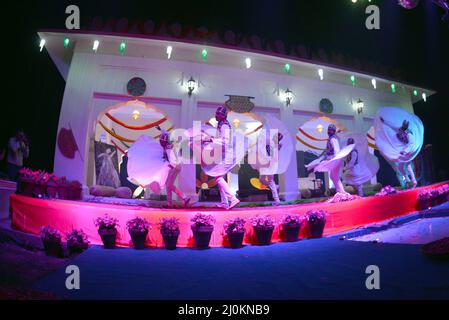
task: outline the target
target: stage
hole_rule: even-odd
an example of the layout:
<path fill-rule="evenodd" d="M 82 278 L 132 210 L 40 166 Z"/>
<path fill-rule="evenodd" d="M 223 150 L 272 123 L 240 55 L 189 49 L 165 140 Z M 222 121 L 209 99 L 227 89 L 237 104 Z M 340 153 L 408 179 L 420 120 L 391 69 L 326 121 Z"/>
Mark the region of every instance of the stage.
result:
<path fill-rule="evenodd" d="M 210 244 L 212 247 L 227 246 L 227 239 L 223 232 L 223 224 L 230 217 L 239 217 L 247 219 L 244 244 L 254 243 L 252 228 L 248 218 L 258 215 L 270 215 L 278 222 L 284 214 L 296 214 L 303 215 L 310 209 L 322 209 L 328 212 L 324 235 L 331 235 L 380 221 L 404 215 L 417 210 L 417 195 L 420 190 L 439 187 L 442 183 L 429 186 L 403 191 L 396 194 L 385 196 L 372 196 L 352 201 L 332 204 L 323 202 L 273 207 L 258 207 L 238 208 L 228 211 L 210 208 L 168 209 L 94 203 L 79 201 L 37 199 L 14 194 L 10 198 L 10 206 L 13 228 L 32 234 L 38 234 L 42 226 L 49 225 L 64 233 L 69 231 L 73 228 L 81 228 L 88 236 L 92 244 L 102 244 L 101 240 L 94 225 L 94 219 L 106 213 L 119 220 L 118 237 L 118 244 L 124 246 L 131 246 L 131 240 L 126 228 L 126 222 L 136 216 L 144 217 L 154 226 L 147 237 L 147 247 L 163 247 L 163 242 L 157 224 L 162 217 L 177 217 L 180 223 L 179 247 L 194 247 L 194 241 L 190 225 L 190 219 L 198 212 L 214 215 L 216 221 Z M 277 242 L 282 240 L 282 229 L 278 224 L 274 231 L 272 241 Z M 307 227 L 303 226 L 300 233 L 300 238 L 308 238 L 309 232 Z"/>

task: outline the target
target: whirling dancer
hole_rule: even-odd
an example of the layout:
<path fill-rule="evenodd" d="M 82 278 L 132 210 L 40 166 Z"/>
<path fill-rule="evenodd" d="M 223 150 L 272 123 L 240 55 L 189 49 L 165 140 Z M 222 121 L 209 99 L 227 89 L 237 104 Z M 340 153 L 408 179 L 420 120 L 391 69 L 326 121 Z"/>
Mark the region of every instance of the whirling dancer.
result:
<path fill-rule="evenodd" d="M 374 123 L 376 145 L 383 156 L 391 165 L 396 173 L 401 186 L 405 187 L 410 183 L 413 188 L 417 186 L 417 181 L 413 170 L 412 163 L 413 159 L 417 156 L 421 149 L 423 144 L 424 134 L 424 127 L 420 119 L 416 116 L 400 108 L 394 107 L 382 107 L 377 111 Z"/>
<path fill-rule="evenodd" d="M 274 202 L 273 205 L 279 205 L 280 203 L 277 187 L 274 180 L 274 175 L 284 173 L 287 169 L 292 158 L 293 144 L 287 129 L 282 122 L 271 116 L 266 116 L 264 123 L 265 130 L 259 135 L 257 145 L 251 149 L 248 159 L 252 168 L 259 171 L 259 179 L 262 184 L 270 188 Z M 278 130 L 277 134 L 271 138 L 272 143 L 270 143 L 270 136 L 269 131 L 274 128 Z"/>
<path fill-rule="evenodd" d="M 335 186 L 337 193 L 346 193 L 344 189 L 343 185 L 340 179 L 340 170 L 343 163 L 344 158 L 355 148 L 354 144 L 346 146 L 342 150 L 340 147 L 339 139 L 336 134 L 337 129 L 333 123 L 328 126 L 328 133 L 329 139 L 327 143 L 326 149 L 320 157 L 316 159 L 305 167 L 309 170 L 313 170 L 316 172 L 329 172 L 330 177 Z"/>
<path fill-rule="evenodd" d="M 166 132 L 162 132 L 159 141 L 159 143 L 149 136 L 143 135 L 135 142 L 127 152 L 128 158 L 128 163 L 127 167 L 128 173 L 128 179 L 135 184 L 144 187 L 149 186 L 152 191 L 156 194 L 160 194 L 161 190 L 165 187 L 167 192 L 167 204 L 170 208 L 173 205 L 172 200 L 172 193 L 175 192 L 184 202 L 184 206 L 188 205 L 190 200 L 173 184 L 181 169 L 181 163 L 179 160 L 179 154 L 177 149 L 169 139 L 169 134 Z"/>
<path fill-rule="evenodd" d="M 99 154 L 97 158 L 102 160 L 99 174 L 97 178 L 97 185 L 110 186 L 116 188 L 120 187 L 120 180 L 117 171 L 114 166 L 112 159 L 115 155 L 116 151 L 112 152 L 110 148 L 106 148 L 106 152 Z"/>
<path fill-rule="evenodd" d="M 355 148 L 351 152 L 346 158 L 344 162 L 343 177 L 343 182 L 354 187 L 358 191 L 359 196 L 363 196 L 363 192 L 362 185 L 376 175 L 379 168 L 379 163 L 377 158 L 369 153 L 366 136 L 353 134 L 351 136 L 347 141 L 347 145 L 355 144 Z"/>
<path fill-rule="evenodd" d="M 201 165 L 203 171 L 208 175 L 215 178 L 220 192 L 221 202 L 217 207 L 225 209 L 231 209 L 237 205 L 240 201 L 231 190 L 225 179 L 226 174 L 231 171 L 234 167 L 240 163 L 243 158 L 245 153 L 244 146 L 236 146 L 233 132 L 227 118 L 227 110 L 225 106 L 221 106 L 216 109 L 215 117 L 218 123 L 215 137 L 209 136 L 204 139 L 202 149 L 210 154 L 221 154 L 220 158 L 212 156 L 215 159 L 206 161 L 204 155 L 202 156 Z"/>

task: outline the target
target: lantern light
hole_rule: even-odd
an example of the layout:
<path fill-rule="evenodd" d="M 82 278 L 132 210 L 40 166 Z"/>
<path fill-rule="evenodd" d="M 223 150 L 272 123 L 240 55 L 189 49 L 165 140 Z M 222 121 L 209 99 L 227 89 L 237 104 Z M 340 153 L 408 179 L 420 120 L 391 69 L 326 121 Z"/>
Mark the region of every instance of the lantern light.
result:
<path fill-rule="evenodd" d="M 126 45 L 125 42 L 121 42 L 119 46 L 119 51 L 121 55 L 124 55 L 126 49 Z"/>
<path fill-rule="evenodd" d="M 187 81 L 187 85 L 188 93 L 189 97 L 190 97 L 195 89 L 196 85 L 196 81 L 192 78 L 194 77 L 189 77 L 191 78 Z"/>
<path fill-rule="evenodd" d="M 65 38 L 63 44 L 64 44 L 64 48 L 67 48 L 68 47 L 70 42 L 69 38 Z"/>
<path fill-rule="evenodd" d="M 356 107 L 357 112 L 358 114 L 362 113 L 364 106 L 364 102 L 359 98 L 355 105 Z"/>
<path fill-rule="evenodd" d="M 97 40 L 96 39 L 93 43 L 93 51 L 97 52 L 97 50 L 99 46 L 100 42 Z"/>
<path fill-rule="evenodd" d="M 320 78 L 320 80 L 323 80 L 324 78 L 324 73 L 323 69 L 318 69 L 318 74 Z"/>
<path fill-rule="evenodd" d="M 377 83 L 376 79 L 373 78 L 371 81 L 372 85 L 374 89 L 377 89 Z"/>
<path fill-rule="evenodd" d="M 208 52 L 206 49 L 203 49 L 201 53 L 202 57 L 202 60 L 205 61 L 207 60 Z"/>
<path fill-rule="evenodd" d="M 251 59 L 247 57 L 246 59 L 245 57 L 245 61 L 246 67 L 247 69 L 251 68 Z"/>
<path fill-rule="evenodd" d="M 287 106 L 289 106 L 290 105 L 293 98 L 293 92 L 289 89 L 287 88 L 285 92 L 285 101 Z"/>
<path fill-rule="evenodd" d="M 318 132 L 321 132 L 319 133 L 323 132 L 324 128 L 325 127 L 321 124 L 318 124 L 316 128 Z"/>
<path fill-rule="evenodd" d="M 40 41 L 39 48 L 40 46 L 40 51 L 41 53 L 45 45 L 46 41 L 45 39 L 41 39 Z"/>
<path fill-rule="evenodd" d="M 140 113 L 137 109 L 133 111 L 132 114 L 132 119 L 137 120 L 140 118 Z"/>
<path fill-rule="evenodd" d="M 167 59 L 170 59 L 171 58 L 172 50 L 173 50 L 172 46 L 167 46 L 166 53 L 167 55 Z"/>

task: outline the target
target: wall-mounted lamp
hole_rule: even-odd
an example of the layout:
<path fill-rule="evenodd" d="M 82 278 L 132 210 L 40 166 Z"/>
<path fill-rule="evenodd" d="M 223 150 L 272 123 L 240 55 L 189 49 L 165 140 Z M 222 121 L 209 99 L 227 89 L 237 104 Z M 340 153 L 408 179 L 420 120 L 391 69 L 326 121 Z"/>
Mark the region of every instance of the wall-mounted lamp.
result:
<path fill-rule="evenodd" d="M 133 111 L 132 114 L 132 119 L 137 120 L 140 118 L 140 113 L 137 109 Z"/>
<path fill-rule="evenodd" d="M 285 101 L 287 106 L 289 106 L 290 105 L 293 98 L 293 92 L 289 89 L 287 88 L 285 92 Z"/>
<path fill-rule="evenodd" d="M 233 123 L 234 127 L 238 129 L 239 127 L 240 129 L 240 120 L 237 118 L 236 117 L 233 121 Z"/>
<path fill-rule="evenodd" d="M 188 93 L 189 97 L 190 97 L 195 89 L 196 85 L 196 81 L 192 78 L 194 77 L 189 77 L 191 78 L 187 81 L 187 85 Z"/>
<path fill-rule="evenodd" d="M 355 104 L 356 110 L 358 114 L 362 113 L 364 106 L 364 102 L 359 98 L 357 102 Z"/>
<path fill-rule="evenodd" d="M 323 132 L 324 128 L 325 127 L 321 124 L 318 124 L 316 128 L 318 132 L 321 132 L 319 133 Z"/>

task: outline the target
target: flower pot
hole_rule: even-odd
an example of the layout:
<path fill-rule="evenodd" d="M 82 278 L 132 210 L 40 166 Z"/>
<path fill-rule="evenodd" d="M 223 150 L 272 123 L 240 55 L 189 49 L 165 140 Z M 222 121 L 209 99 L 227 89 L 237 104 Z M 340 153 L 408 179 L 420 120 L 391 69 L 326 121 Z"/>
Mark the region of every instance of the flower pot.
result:
<path fill-rule="evenodd" d="M 69 199 L 68 190 L 68 186 L 66 185 L 59 185 L 57 191 L 58 189 L 58 199 L 67 200 Z"/>
<path fill-rule="evenodd" d="M 71 200 L 80 200 L 81 198 L 82 188 L 78 187 L 70 186 L 68 189 L 68 199 Z"/>
<path fill-rule="evenodd" d="M 202 226 L 200 227 L 192 226 L 192 229 L 195 242 L 197 248 L 200 249 L 204 249 L 209 248 L 210 238 L 211 240 L 211 235 L 213 231 L 213 226 Z"/>
<path fill-rule="evenodd" d="M 74 241 L 68 241 L 67 243 L 67 247 L 70 254 L 77 254 L 81 253 L 87 249 L 88 247 L 88 243 L 81 243 Z"/>
<path fill-rule="evenodd" d="M 17 193 L 22 195 L 32 197 L 33 195 L 34 183 L 31 179 L 21 178 L 20 177 L 17 187 Z"/>
<path fill-rule="evenodd" d="M 284 237 L 284 241 L 289 242 L 294 242 L 298 240 L 301 224 L 284 224 L 282 225 Z"/>
<path fill-rule="evenodd" d="M 325 223 L 325 222 L 321 223 L 317 223 L 313 224 L 308 223 L 309 228 L 310 232 L 310 238 L 321 238 L 323 234 Z"/>
<path fill-rule="evenodd" d="M 52 183 L 47 185 L 47 195 L 48 197 L 53 199 L 57 198 L 58 192 L 58 188 L 56 184 Z"/>
<path fill-rule="evenodd" d="M 114 227 L 114 229 L 99 229 L 98 232 L 102 240 L 105 249 L 112 249 L 116 247 L 116 241 L 117 231 Z"/>
<path fill-rule="evenodd" d="M 176 231 L 171 233 L 165 233 L 167 234 L 162 233 L 165 249 L 169 250 L 173 250 L 177 248 L 176 247 L 179 235 L 179 230 Z"/>
<path fill-rule="evenodd" d="M 145 248 L 145 244 L 146 238 L 148 234 L 148 230 L 147 230 L 143 232 L 139 231 L 135 231 L 129 230 L 129 233 L 131 237 L 135 249 L 136 249 L 140 250 Z"/>
<path fill-rule="evenodd" d="M 229 242 L 230 247 L 233 248 L 241 248 L 243 243 L 244 236 L 244 232 L 228 232 L 227 234 Z"/>
<path fill-rule="evenodd" d="M 261 228 L 254 228 L 256 239 L 258 245 L 267 245 L 271 244 L 272 233 L 273 233 L 274 228 L 267 229 Z"/>
<path fill-rule="evenodd" d="M 61 243 L 61 241 L 55 241 L 43 240 L 44 249 L 47 256 L 59 257 L 63 257 L 63 249 Z"/>

